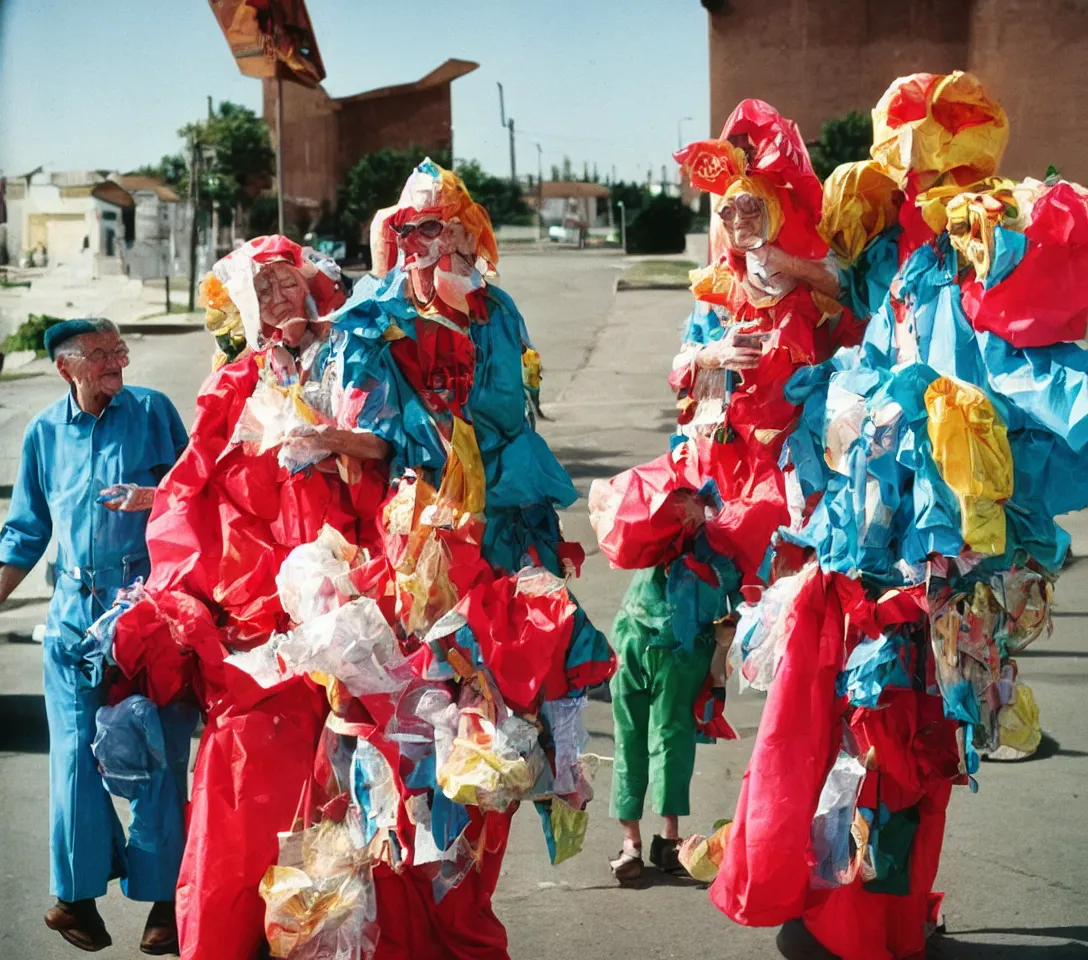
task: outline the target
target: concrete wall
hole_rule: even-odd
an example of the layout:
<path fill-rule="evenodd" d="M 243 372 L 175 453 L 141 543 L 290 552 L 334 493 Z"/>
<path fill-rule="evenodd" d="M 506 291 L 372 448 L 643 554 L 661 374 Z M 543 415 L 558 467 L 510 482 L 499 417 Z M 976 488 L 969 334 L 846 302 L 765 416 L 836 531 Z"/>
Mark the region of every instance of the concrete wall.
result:
<path fill-rule="evenodd" d="M 711 134 L 717 136 L 735 105 L 747 96 L 764 99 L 798 123 L 806 139 L 817 138 L 821 122 L 852 110 L 869 111 L 895 77 L 917 72 L 948 73 L 957 68 L 975 71 L 1009 113 L 1013 131 L 1002 171 L 1012 176 L 1043 175 L 1048 163 L 1057 163 L 1066 177 L 1088 180 L 1088 70 L 1085 66 L 1085 42 L 1088 38 L 1088 0 L 767 0 L 731 0 L 724 11 L 709 16 Z"/>

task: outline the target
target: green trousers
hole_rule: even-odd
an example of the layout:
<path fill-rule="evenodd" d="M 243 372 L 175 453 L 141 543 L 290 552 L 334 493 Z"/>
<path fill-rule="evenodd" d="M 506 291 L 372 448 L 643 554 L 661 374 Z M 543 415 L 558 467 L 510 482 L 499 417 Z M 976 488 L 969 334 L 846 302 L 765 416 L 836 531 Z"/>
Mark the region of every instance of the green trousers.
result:
<path fill-rule="evenodd" d="M 659 568 L 636 572 L 613 626 L 612 641 L 619 664 L 611 682 L 615 743 L 610 815 L 619 820 L 638 820 L 642 817 L 646 792 L 652 781 L 651 807 L 660 816 L 685 816 L 690 814 L 689 790 L 696 754 L 695 702 L 708 673 L 714 649 L 712 642 L 701 646 L 691 655 L 675 650 L 664 591 L 664 571 Z"/>

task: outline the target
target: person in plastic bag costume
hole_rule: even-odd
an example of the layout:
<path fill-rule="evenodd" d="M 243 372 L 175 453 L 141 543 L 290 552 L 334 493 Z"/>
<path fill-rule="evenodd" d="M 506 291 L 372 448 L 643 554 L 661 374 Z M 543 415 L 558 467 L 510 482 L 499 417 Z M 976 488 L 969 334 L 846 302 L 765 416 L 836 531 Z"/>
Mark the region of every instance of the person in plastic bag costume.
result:
<path fill-rule="evenodd" d="M 370 557 L 348 555 L 332 538 L 297 556 L 299 575 L 291 578 L 303 596 L 331 598 L 308 613 L 300 605 L 290 656 L 280 647 L 280 659 L 292 669 L 322 669 L 332 707 L 303 814 L 263 884 L 269 938 L 275 956 L 375 955 L 380 958 L 506 958 L 507 933 L 491 908 L 513 814 L 522 800 L 535 801 L 553 863 L 577 853 L 584 835 L 592 793 L 578 756 L 585 740 L 580 718 L 586 688 L 607 679 L 615 664 L 603 635 L 592 627 L 564 583 L 582 562 L 582 549 L 562 538 L 555 509 L 577 499 L 573 486 L 527 418 L 520 358 L 530 345 L 524 323 L 508 295 L 485 277 L 492 277 L 498 256 L 489 218 L 454 174 L 427 160 L 412 173 L 396 207 L 380 212 L 371 231 L 377 276 L 363 278 L 332 323 L 343 359 L 345 403 L 360 430 L 372 431 L 389 444 L 391 491 L 379 514 L 382 548 Z M 367 656 L 324 664 L 317 660 L 319 624 L 352 621 Z M 339 562 L 335 594 L 322 590 L 330 549 Z"/>
<path fill-rule="evenodd" d="M 770 582 L 769 550 L 772 533 L 790 517 L 779 454 L 799 409 L 782 392 L 795 370 L 829 356 L 832 324 L 827 313 L 841 314 L 830 299 L 839 289 L 826 242 L 818 234 L 821 192 L 797 127 L 761 101 L 749 100 L 737 107 L 718 140 L 694 143 L 676 154 L 693 185 L 714 194 L 713 263 L 692 275 L 697 301 L 670 382 L 680 395 L 680 425 L 667 456 L 592 487 L 589 507 L 601 548 L 615 566 L 638 569 L 612 629 L 621 665 L 612 683 L 617 742 L 611 813 L 624 825 L 624 844 L 611 869 L 620 883 L 636 879 L 642 872 L 640 818 L 649 781 L 653 780 L 653 808 L 665 818 L 664 836 L 655 836 L 649 859 L 662 870 L 678 869 L 678 817 L 689 813 L 688 788 L 694 765 L 697 729 L 714 736 L 734 736 L 723 718 L 725 660 L 742 588 Z"/>
<path fill-rule="evenodd" d="M 313 540 L 328 525 L 353 544 L 373 545 L 376 535 L 374 515 L 386 486 L 385 444 L 337 422 L 341 384 L 324 317 L 344 299 L 335 264 L 313 261 L 286 237 L 261 237 L 221 260 L 201 284 L 201 296 L 220 341 L 237 359 L 222 363 L 201 389 L 189 445 L 157 492 L 147 534 L 152 571 L 145 585 L 126 597 L 113 629 L 112 656 L 129 679 L 114 689 L 113 700 L 137 692 L 162 705 L 182 699 L 198 703 L 206 721 L 194 772 L 187 841 L 177 888 L 178 929 L 182 957 L 250 960 L 264 943 L 260 880 L 277 856 L 277 831 L 289 829 L 310 771 L 327 709 L 322 689 L 304 676 L 267 688 L 225 662 L 229 654 L 264 646 L 289 623 L 275 584 L 281 563 L 293 548 Z"/>
<path fill-rule="evenodd" d="M 980 754 L 1024 756 L 1038 745 L 1038 712 L 1029 689 L 1019 680 L 1014 654 L 1051 629 L 1050 601 L 1070 540 L 1053 518 L 1088 505 L 1084 468 L 1088 435 L 1082 398 L 1088 382 L 1085 352 L 1071 342 L 1085 337 L 1085 275 L 1080 266 L 1088 236 L 1088 191 L 1057 178 L 1017 184 L 995 175 L 1008 134 L 1008 118 L 972 75 L 957 72 L 946 76 L 918 74 L 895 81 L 875 108 L 872 159 L 838 168 L 825 185 L 822 231 L 841 258 L 844 302 L 866 325 L 863 342 L 791 377 L 785 395 L 804 409 L 782 457 L 796 474 L 806 508 L 779 532 L 781 549 L 803 549 L 809 562 L 742 609 L 734 647 L 739 669 L 770 690 L 734 818 L 705 848 L 720 864 L 710 899 L 737 923 L 782 926 L 778 945 L 785 956 L 893 960 L 921 956 L 941 920 L 942 894 L 934 892 L 952 786 L 974 783 Z"/>

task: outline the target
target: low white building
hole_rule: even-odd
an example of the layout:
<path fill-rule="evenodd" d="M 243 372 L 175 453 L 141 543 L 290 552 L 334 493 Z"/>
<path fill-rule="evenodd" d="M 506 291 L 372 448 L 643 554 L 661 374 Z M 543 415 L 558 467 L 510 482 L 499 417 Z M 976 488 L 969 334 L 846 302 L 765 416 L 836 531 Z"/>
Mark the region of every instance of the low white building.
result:
<path fill-rule="evenodd" d="M 123 256 L 126 222 L 130 222 L 136 203 L 123 187 L 108 178 L 108 171 L 78 171 L 48 174 L 37 171 L 28 175 L 8 178 L 6 186 L 7 240 L 9 256 L 14 263 L 26 263 L 32 260 L 39 265 L 62 266 L 90 277 L 124 272 Z"/>

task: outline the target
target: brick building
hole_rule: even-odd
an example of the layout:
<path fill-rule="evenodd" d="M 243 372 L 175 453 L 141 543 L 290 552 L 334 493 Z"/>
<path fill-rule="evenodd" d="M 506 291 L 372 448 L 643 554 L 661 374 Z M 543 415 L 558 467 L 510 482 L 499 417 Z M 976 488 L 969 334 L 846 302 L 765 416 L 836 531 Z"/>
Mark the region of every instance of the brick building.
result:
<path fill-rule="evenodd" d="M 947 73 L 961 68 L 975 73 L 1009 114 L 1011 134 L 1001 171 L 1009 176 L 1042 176 L 1052 163 L 1069 179 L 1088 181 L 1088 69 L 1084 56 L 1088 30 L 1087 0 L 759 0 L 702 0 L 708 10 L 712 133 L 717 136 L 736 103 L 751 96 L 765 100 L 798 123 L 805 138 L 816 138 L 821 122 L 852 110 L 870 111 L 893 78 L 916 72 Z"/>
<path fill-rule="evenodd" d="M 478 68 L 478 64 L 452 58 L 415 83 L 387 87 L 340 98 L 331 98 L 322 87 L 310 89 L 294 83 L 284 83 L 284 144 L 283 159 L 284 193 L 291 219 L 308 210 L 316 211 L 324 201 L 334 207 L 338 185 L 351 167 L 363 155 L 386 148 L 403 149 L 415 146 L 423 150 L 452 150 L 452 131 L 450 83 Z M 264 114 L 274 141 L 279 137 L 276 128 L 276 85 L 271 79 L 263 81 Z"/>

